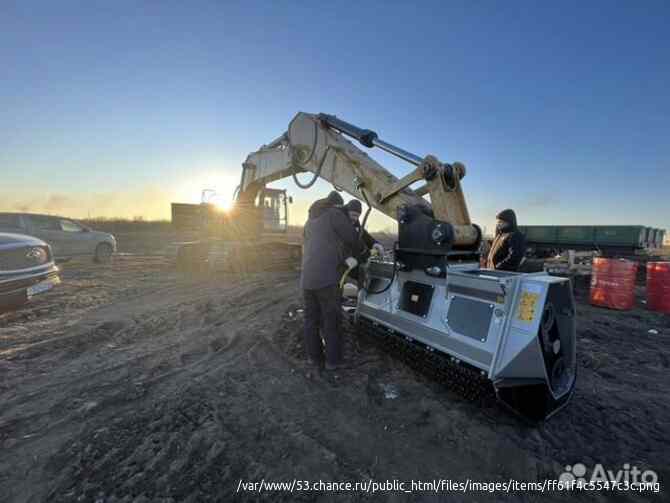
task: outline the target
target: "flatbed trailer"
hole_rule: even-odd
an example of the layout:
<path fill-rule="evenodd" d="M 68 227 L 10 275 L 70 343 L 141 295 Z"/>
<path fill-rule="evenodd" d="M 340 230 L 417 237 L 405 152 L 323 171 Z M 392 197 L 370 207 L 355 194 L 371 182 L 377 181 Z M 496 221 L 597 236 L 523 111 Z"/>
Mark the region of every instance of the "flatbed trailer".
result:
<path fill-rule="evenodd" d="M 519 226 L 519 230 L 525 235 L 527 248 L 530 254 L 540 257 L 554 255 L 568 250 L 585 251 L 598 251 L 604 256 L 614 256 L 647 254 L 661 248 L 665 232 L 664 230 L 638 225 L 625 226 L 613 225 L 594 226 L 588 225 L 572 225 L 558 226 L 531 225 L 527 226 Z"/>

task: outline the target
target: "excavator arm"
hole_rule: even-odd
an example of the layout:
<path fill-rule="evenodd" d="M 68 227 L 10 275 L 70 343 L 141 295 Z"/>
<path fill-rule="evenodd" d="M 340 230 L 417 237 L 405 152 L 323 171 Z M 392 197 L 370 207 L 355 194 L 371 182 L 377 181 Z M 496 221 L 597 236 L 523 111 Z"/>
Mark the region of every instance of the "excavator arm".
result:
<path fill-rule="evenodd" d="M 274 141 L 249 155 L 243 165 L 243 170 L 237 201 L 251 204 L 267 183 L 292 176 L 300 187 L 307 188 L 318 178 L 322 178 L 352 196 L 363 200 L 370 206 L 394 219 L 398 219 L 399 210 L 404 207 L 418 207 L 432 213 L 436 220 L 450 224 L 453 230 L 453 245 L 463 247 L 476 246 L 480 237 L 479 229 L 472 225 L 461 186 L 461 180 L 465 174 L 465 166 L 459 163 L 447 164 L 430 155 L 422 158 L 381 140 L 375 132 L 358 128 L 331 115 L 321 114 L 316 115 L 301 112 L 294 117 L 285 133 Z M 352 137 L 365 147 L 382 149 L 415 166 L 413 171 L 399 179 L 344 136 Z M 314 174 L 312 180 L 305 185 L 296 176 L 306 172 Z M 418 182 L 424 183 L 414 191 L 410 186 Z M 430 202 L 423 197 L 430 196 Z"/>

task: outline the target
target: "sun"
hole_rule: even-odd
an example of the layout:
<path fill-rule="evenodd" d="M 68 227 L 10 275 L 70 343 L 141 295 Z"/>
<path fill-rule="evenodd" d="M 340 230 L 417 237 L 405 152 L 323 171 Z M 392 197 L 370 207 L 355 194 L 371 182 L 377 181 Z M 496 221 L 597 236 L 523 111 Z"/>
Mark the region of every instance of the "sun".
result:
<path fill-rule="evenodd" d="M 220 197 L 215 197 L 211 202 L 220 210 L 227 212 L 231 210 L 233 206 L 233 202 L 229 199 Z"/>

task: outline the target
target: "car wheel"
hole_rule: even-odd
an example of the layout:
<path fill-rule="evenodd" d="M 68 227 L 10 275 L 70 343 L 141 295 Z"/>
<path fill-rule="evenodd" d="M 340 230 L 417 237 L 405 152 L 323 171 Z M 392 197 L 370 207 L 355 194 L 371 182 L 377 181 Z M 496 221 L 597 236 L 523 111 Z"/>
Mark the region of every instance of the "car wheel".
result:
<path fill-rule="evenodd" d="M 101 243 L 97 245 L 95 250 L 94 261 L 101 264 L 104 263 L 109 263 L 111 259 L 113 253 L 113 249 L 111 245 L 107 243 Z"/>

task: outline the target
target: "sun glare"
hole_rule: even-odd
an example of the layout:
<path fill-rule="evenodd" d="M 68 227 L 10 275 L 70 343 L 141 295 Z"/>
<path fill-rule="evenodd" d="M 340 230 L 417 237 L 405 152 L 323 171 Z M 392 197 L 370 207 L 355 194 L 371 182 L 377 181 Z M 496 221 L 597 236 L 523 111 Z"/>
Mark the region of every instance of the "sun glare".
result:
<path fill-rule="evenodd" d="M 237 175 L 226 174 L 221 172 L 218 168 L 204 170 L 199 174 L 180 180 L 178 188 L 175 192 L 174 200 L 194 204 L 203 203 L 209 203 L 215 206 L 219 211 L 228 212 L 234 207 L 233 193 L 238 179 Z"/>
<path fill-rule="evenodd" d="M 217 208 L 225 212 L 229 211 L 232 207 L 232 201 L 231 201 L 227 199 L 220 198 L 216 198 L 212 201 L 216 206 Z"/>

